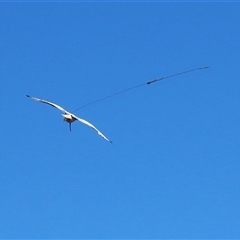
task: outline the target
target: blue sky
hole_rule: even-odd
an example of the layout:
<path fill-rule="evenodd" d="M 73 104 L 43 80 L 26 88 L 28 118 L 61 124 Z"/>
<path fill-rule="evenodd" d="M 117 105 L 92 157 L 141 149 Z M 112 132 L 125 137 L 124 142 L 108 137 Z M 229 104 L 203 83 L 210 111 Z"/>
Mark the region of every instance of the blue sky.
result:
<path fill-rule="evenodd" d="M 240 238 L 239 220 L 240 216 L 240 152 L 239 148 L 240 122 L 239 80 L 240 40 L 240 3 L 189 2 L 183 3 L 172 2 L 132 3 L 128 2 L 110 3 L 57 2 L 53 3 L 2 3 L 0 5 L 1 89 L 1 114 L 0 209 L 0 238 Z M 76 115 L 89 121 L 101 130 L 114 144 L 109 143 L 97 135 L 94 130 L 78 122 L 73 123 L 71 133 L 67 124 L 62 119 L 61 112 L 49 106 L 26 98 L 26 94 L 54 102 L 71 111 L 91 101 L 156 78 L 206 65 L 211 68 L 190 73 L 139 88 L 94 104 L 75 112 Z"/>

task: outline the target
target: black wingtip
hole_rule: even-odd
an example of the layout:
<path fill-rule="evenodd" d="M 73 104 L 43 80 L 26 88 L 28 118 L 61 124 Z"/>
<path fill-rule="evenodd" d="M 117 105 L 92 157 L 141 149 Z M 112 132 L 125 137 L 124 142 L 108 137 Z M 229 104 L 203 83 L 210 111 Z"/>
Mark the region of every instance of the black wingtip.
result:
<path fill-rule="evenodd" d="M 27 95 L 25 96 L 29 97 L 31 96 Z"/>

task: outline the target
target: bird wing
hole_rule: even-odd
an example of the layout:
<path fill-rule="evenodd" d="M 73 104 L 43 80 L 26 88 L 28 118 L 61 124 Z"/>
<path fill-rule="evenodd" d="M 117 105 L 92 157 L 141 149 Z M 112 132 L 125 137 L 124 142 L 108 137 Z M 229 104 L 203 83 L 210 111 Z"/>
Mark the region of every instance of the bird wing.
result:
<path fill-rule="evenodd" d="M 58 109 L 64 113 L 69 113 L 67 111 L 60 106 L 58 105 L 45 100 L 40 99 L 35 97 L 32 97 L 28 95 L 25 95 L 28 97 L 36 101 L 48 104 Z"/>
<path fill-rule="evenodd" d="M 72 114 L 71 115 L 79 121 L 83 123 L 84 124 L 85 124 L 90 127 L 97 131 L 97 133 L 107 141 L 111 143 L 113 142 L 111 141 L 105 136 L 93 125 L 87 121 L 76 116 Z"/>

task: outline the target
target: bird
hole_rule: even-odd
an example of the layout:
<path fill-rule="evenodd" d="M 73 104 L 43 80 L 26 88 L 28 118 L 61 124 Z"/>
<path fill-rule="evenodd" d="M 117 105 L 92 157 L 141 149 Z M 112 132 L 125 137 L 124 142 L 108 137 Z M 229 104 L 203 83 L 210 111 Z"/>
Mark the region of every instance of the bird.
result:
<path fill-rule="evenodd" d="M 58 105 L 54 103 L 41 99 L 27 95 L 26 95 L 27 97 L 32 99 L 33 100 L 43 103 L 47 104 L 56 108 L 62 111 L 63 120 L 69 123 L 69 128 L 71 132 L 71 126 L 72 122 L 76 121 L 77 120 L 86 125 L 92 128 L 97 131 L 98 135 L 99 135 L 107 141 L 111 143 L 113 142 L 110 140 L 94 126 L 94 125 L 87 121 L 81 118 L 80 118 L 73 114 L 65 110 L 65 109 Z"/>

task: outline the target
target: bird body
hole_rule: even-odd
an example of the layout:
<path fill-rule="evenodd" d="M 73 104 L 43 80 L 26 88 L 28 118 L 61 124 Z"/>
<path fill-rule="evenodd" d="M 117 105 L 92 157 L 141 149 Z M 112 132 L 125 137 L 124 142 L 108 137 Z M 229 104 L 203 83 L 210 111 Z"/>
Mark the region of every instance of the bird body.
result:
<path fill-rule="evenodd" d="M 41 99 L 34 97 L 32 97 L 28 95 L 25 95 L 28 97 L 36 101 L 44 103 L 54 107 L 58 109 L 63 112 L 62 117 L 63 115 L 63 120 L 69 123 L 69 127 L 71 132 L 71 123 L 77 120 L 90 127 L 97 131 L 97 133 L 107 141 L 111 143 L 113 143 L 105 136 L 93 125 L 89 122 L 76 116 L 73 114 L 65 110 L 65 109 L 58 105 L 54 103 Z"/>
<path fill-rule="evenodd" d="M 77 120 L 73 115 L 69 114 L 62 114 L 63 118 L 63 120 L 69 123 L 71 123 Z"/>

